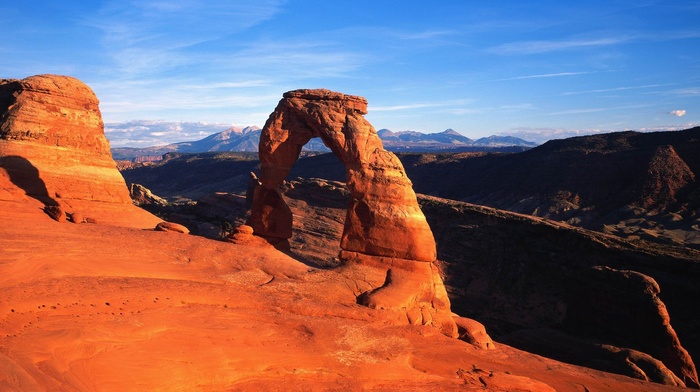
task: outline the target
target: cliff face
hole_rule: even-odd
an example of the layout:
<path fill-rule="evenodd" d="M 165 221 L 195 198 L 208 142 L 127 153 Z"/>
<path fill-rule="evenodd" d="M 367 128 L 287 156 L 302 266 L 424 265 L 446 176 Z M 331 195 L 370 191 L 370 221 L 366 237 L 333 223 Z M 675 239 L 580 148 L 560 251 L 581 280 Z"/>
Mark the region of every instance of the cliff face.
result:
<path fill-rule="evenodd" d="M 75 78 L 55 75 L 37 75 L 22 80 L 10 79 L 0 80 L 0 169 L 4 174 L 3 189 L 16 189 L 10 193 L 18 195 L 24 194 L 49 206 L 59 206 L 70 214 L 74 213 L 113 223 L 142 226 L 149 226 L 158 220 L 133 207 L 124 179 L 117 170 L 109 149 L 109 143 L 105 137 L 98 99 L 89 87 Z M 94 203 L 104 203 L 104 207 L 96 208 Z"/>

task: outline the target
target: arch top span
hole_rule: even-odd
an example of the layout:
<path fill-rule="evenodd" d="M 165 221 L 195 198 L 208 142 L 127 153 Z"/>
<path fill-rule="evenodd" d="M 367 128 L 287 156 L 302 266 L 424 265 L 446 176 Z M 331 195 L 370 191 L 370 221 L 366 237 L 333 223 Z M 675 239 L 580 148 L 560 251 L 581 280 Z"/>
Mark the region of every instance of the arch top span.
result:
<path fill-rule="evenodd" d="M 256 235 L 282 239 L 291 238 L 292 216 L 278 190 L 305 144 L 313 137 L 320 137 L 345 166 L 350 197 L 340 246 L 342 250 L 370 255 L 430 262 L 436 260 L 436 248 L 433 235 L 419 206 L 411 184 L 399 159 L 392 153 L 385 150 L 374 128 L 363 116 L 367 111 L 367 101 L 363 97 L 348 95 L 323 89 L 313 90 L 304 89 L 286 92 L 263 128 L 259 148 L 261 167 L 260 186 L 255 191 L 250 223 Z"/>

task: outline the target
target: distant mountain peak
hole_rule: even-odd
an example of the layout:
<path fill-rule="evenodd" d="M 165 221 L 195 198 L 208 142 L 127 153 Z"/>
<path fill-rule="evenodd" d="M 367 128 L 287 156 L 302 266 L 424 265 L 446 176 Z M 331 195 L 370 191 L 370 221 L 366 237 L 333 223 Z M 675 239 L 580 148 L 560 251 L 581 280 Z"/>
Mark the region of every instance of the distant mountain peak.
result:
<path fill-rule="evenodd" d="M 456 131 L 450 128 L 449 128 L 444 131 L 440 133 L 447 135 L 463 136 L 463 135 Z"/>

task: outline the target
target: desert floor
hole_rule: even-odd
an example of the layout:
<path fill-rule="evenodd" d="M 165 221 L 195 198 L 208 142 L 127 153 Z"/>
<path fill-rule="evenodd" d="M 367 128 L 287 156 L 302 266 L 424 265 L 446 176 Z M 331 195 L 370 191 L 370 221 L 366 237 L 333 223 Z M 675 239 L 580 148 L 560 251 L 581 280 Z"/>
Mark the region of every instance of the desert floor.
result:
<path fill-rule="evenodd" d="M 101 222 L 94 224 L 57 223 L 43 213 L 39 202 L 29 198 L 22 202 L 0 200 L 0 372 L 0 391 L 58 391 L 363 390 L 422 390 L 539 391 L 588 391 L 679 390 L 549 360 L 497 343 L 497 350 L 480 350 L 463 341 L 446 337 L 430 326 L 409 326 L 402 312 L 369 309 L 356 304 L 357 284 L 344 269 L 315 269 L 298 256 L 293 257 L 263 243 L 235 244 L 184 234 L 114 226 Z"/>

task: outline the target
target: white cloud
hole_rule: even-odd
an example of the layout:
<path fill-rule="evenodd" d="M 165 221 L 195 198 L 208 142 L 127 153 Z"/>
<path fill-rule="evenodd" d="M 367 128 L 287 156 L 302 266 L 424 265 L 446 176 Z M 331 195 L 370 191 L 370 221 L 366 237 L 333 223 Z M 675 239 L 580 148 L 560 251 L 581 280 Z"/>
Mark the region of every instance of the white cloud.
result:
<path fill-rule="evenodd" d="M 690 122 L 690 123 L 674 125 L 655 126 L 636 129 L 639 131 L 642 132 L 651 132 L 670 131 L 674 131 L 688 129 L 696 127 L 700 125 L 699 123 Z"/>
<path fill-rule="evenodd" d="M 685 115 L 686 114 L 686 110 L 680 109 L 676 109 L 678 110 L 673 110 L 668 113 L 670 114 L 679 117 L 681 117 Z"/>

